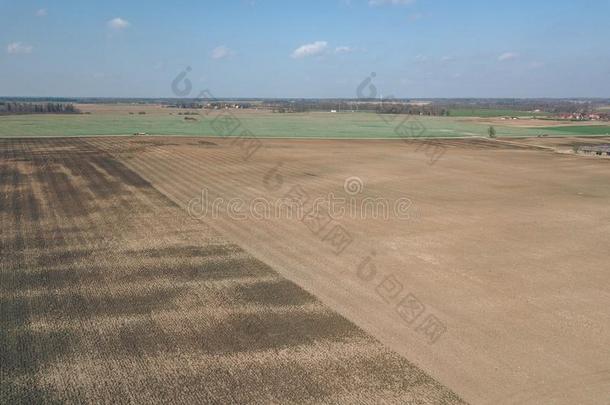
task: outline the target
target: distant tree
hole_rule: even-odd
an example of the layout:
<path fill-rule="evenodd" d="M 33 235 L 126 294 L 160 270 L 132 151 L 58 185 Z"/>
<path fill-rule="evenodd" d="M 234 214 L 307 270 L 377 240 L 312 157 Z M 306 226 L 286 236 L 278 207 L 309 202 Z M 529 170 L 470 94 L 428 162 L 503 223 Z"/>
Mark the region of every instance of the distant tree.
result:
<path fill-rule="evenodd" d="M 69 114 L 80 113 L 80 111 L 71 104 L 51 103 L 12 102 L 2 103 L 2 108 L 0 108 L 0 115 L 15 114 L 46 114 L 50 113 L 55 114 Z"/>
<path fill-rule="evenodd" d="M 492 126 L 491 125 L 488 129 L 488 134 L 490 138 L 496 138 L 496 131 L 494 127 Z"/>

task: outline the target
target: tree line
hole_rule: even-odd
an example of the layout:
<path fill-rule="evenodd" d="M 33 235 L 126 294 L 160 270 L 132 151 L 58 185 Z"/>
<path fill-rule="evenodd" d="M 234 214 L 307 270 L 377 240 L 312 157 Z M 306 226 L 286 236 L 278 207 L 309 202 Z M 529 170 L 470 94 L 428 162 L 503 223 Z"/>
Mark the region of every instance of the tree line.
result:
<path fill-rule="evenodd" d="M 275 101 L 264 101 L 263 106 L 270 109 L 274 112 L 281 113 L 297 113 L 317 111 L 334 111 L 338 112 L 347 111 L 364 111 L 375 112 L 381 114 L 402 114 L 432 116 L 449 116 L 451 111 L 443 106 L 433 104 L 419 105 L 403 102 L 391 100 L 371 101 L 358 101 L 354 102 L 348 101 L 305 100 Z"/>
<path fill-rule="evenodd" d="M 408 99 L 397 99 L 390 98 L 386 99 L 271 99 L 263 100 L 262 106 L 279 113 L 298 113 L 316 111 L 367 111 L 371 112 L 433 116 L 450 116 L 453 109 L 488 109 L 495 110 L 499 109 L 519 111 L 539 111 L 553 114 L 566 113 L 591 113 L 596 111 L 598 107 L 608 105 L 610 100 L 527 99 L 423 99 L 418 102 L 412 102 Z"/>
<path fill-rule="evenodd" d="M 17 102 L 0 102 L 0 115 L 25 114 L 77 114 L 81 112 L 73 104 L 65 103 L 39 103 Z"/>

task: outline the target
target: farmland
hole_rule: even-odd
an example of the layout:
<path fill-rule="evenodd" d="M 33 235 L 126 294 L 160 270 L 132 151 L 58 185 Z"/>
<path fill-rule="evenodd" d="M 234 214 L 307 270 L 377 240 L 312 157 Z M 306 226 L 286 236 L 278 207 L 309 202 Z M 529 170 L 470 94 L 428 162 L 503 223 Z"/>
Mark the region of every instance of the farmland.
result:
<path fill-rule="evenodd" d="M 130 166 L 183 207 L 207 189 L 210 198 L 240 199 L 251 202 L 259 197 L 279 197 L 297 188 L 310 199 L 330 194 L 345 197 L 344 180 L 355 175 L 365 184 L 359 198 L 383 196 L 392 200 L 407 196 L 413 203 L 408 220 L 394 218 L 342 218 L 341 225 L 353 235 L 354 243 L 339 256 L 307 226 L 295 219 L 249 217 L 244 220 L 227 215 L 204 220 L 284 276 L 296 282 L 399 353 L 423 367 L 467 401 L 475 403 L 596 403 L 596 399 L 608 396 L 608 357 L 603 349 L 610 334 L 608 308 L 605 244 L 610 235 L 607 206 L 610 199 L 608 161 L 558 154 L 536 147 L 554 143 L 555 139 L 541 139 L 530 146 L 478 140 L 444 140 L 445 154 L 432 166 L 419 141 L 405 142 L 385 141 L 267 140 L 263 149 L 246 162 L 230 140 L 214 139 L 215 145 L 194 149 L 172 138 L 170 148 L 148 148 L 147 153 L 124 157 Z M 403 298 L 414 295 L 426 308 L 426 313 L 444 322 L 448 332 L 433 346 L 395 310 Z M 372 261 L 373 278 L 362 275 L 362 265 Z M 584 382 L 589 388 L 585 391 L 577 389 Z"/>
<path fill-rule="evenodd" d="M 369 140 L 265 139 L 257 153 L 245 157 L 239 143 L 227 138 L 175 137 L 92 137 L 0 140 L 1 308 L 1 371 L 0 402 L 117 402 L 129 397 L 133 402 L 432 403 L 594 403 L 610 395 L 607 342 L 610 337 L 607 284 L 608 203 L 610 199 L 608 160 L 553 153 L 586 142 L 609 142 L 608 138 L 535 138 L 510 142 L 477 139 L 415 140 Z M 205 189 L 211 199 L 252 201 L 279 198 L 298 189 L 311 199 L 326 195 L 346 196 L 345 179 L 356 176 L 362 186 L 355 198 L 410 199 L 408 217 L 345 217 L 337 220 L 353 241 L 339 253 L 299 218 L 231 216 L 225 208 L 217 215 L 193 215 L 189 208 Z M 432 344 L 420 321 L 436 318 L 446 329 Z M 401 305 L 409 296 L 425 309 L 415 322 Z M 427 151 L 442 146 L 444 153 L 433 163 Z"/>
<path fill-rule="evenodd" d="M 610 405 L 610 56 L 603 43 L 610 33 L 610 0 L 539 2 L 455 2 L 405 0 L 128 2 L 124 1 L 0 1 L 0 329 L 0 405 L 252 405 Z"/>
<path fill-rule="evenodd" d="M 607 136 L 610 135 L 610 126 L 606 125 L 596 125 L 578 126 L 572 125 L 574 126 L 563 126 L 544 128 L 543 129 L 547 131 L 556 135 L 564 134 L 579 135 L 603 135 Z"/>
<path fill-rule="evenodd" d="M 173 142 L 64 139 L 50 140 L 0 140 L 0 253 L 0 403 L 177 403 L 330 402 L 461 403 L 459 398 L 409 361 L 386 348 L 357 326 L 205 224 L 188 216 L 185 210 L 114 156 L 146 155 L 146 150 L 168 148 Z M 208 147 L 195 143 L 193 149 Z"/>
<path fill-rule="evenodd" d="M 279 138 L 316 138 L 337 139 L 372 138 L 377 139 L 398 138 L 403 136 L 399 128 L 402 121 L 410 123 L 416 121 L 422 125 L 423 132 L 417 132 L 416 136 L 435 137 L 463 137 L 486 136 L 489 125 L 495 125 L 498 136 L 535 136 L 549 133 L 558 136 L 583 134 L 579 125 L 574 131 L 564 122 L 545 120 L 500 120 L 490 116 L 481 118 L 465 117 L 427 117 L 386 114 L 382 115 L 370 112 L 350 112 L 334 113 L 322 112 L 281 114 L 265 111 L 243 110 L 230 112 L 246 128 L 258 137 Z M 228 112 L 168 109 L 157 106 L 127 106 L 79 105 L 80 109 L 90 114 L 72 115 L 24 115 L 0 117 L 0 137 L 42 136 L 47 137 L 70 136 L 96 136 L 127 135 L 142 132 L 152 135 L 210 136 L 219 135 L 214 125 L 214 119 Z M 185 120 L 185 116 L 177 114 L 185 112 L 200 114 L 188 116 L 192 120 Z M 560 130 L 554 129 L 558 124 L 566 127 Z"/>

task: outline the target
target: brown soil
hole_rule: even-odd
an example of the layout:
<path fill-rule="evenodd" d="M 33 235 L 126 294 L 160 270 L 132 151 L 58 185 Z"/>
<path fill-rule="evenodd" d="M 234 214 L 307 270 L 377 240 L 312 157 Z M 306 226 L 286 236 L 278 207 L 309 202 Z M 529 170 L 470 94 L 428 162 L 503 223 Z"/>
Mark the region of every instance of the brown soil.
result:
<path fill-rule="evenodd" d="M 610 304 L 608 268 L 608 241 L 610 237 L 610 161 L 556 153 L 552 150 L 537 147 L 553 140 L 516 143 L 482 140 L 440 140 L 447 151 L 434 165 L 429 165 L 429 141 L 264 140 L 264 147 L 245 162 L 239 143 L 215 138 L 216 147 L 193 147 L 194 139 L 167 138 L 174 146 L 150 148 L 125 160 L 120 150 L 132 142 L 97 138 L 93 144 L 112 153 L 183 209 L 206 188 L 210 200 L 238 198 L 249 202 L 261 197 L 276 199 L 299 187 L 312 199 L 332 193 L 345 198 L 344 180 L 357 175 L 365 185 L 357 198 L 380 197 L 392 200 L 407 196 L 412 202 L 409 219 L 342 218 L 338 220 L 354 241 L 338 256 L 321 232 L 316 232 L 297 218 L 239 219 L 223 215 L 201 219 L 256 257 L 420 367 L 472 403 L 511 403 L 598 404 L 610 397 Z M 426 316 L 435 316 L 447 330 L 433 345 L 421 328 Z M 400 304 L 411 296 L 426 309 L 415 322 Z"/>
<path fill-rule="evenodd" d="M 214 231 L 204 221 L 194 220 L 175 202 L 177 187 L 166 198 L 152 183 L 115 156 L 127 155 L 152 178 L 181 172 L 176 163 L 183 152 L 218 151 L 207 143 L 199 146 L 179 146 L 189 139 L 159 145 L 159 138 L 143 144 L 140 138 L 128 140 L 109 139 L 0 140 L 0 403 L 356 403 L 461 403 L 460 399 L 413 364 L 393 352 L 313 296 Z M 173 185 L 184 187 L 192 169 L 185 166 Z M 225 146 L 218 157 L 230 151 Z M 172 147 L 178 154 L 171 159 Z"/>

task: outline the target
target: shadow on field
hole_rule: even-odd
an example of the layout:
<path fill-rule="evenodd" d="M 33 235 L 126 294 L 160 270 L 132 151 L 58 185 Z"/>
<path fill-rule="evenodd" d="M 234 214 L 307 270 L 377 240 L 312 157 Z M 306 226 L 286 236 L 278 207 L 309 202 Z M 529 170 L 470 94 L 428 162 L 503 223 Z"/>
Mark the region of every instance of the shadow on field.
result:
<path fill-rule="evenodd" d="M 179 222 L 187 214 L 132 170 L 111 155 L 134 147 L 165 147 L 163 142 L 113 140 L 107 143 L 81 139 L 29 140 L 0 140 L 0 249 L 1 255 L 0 278 L 0 403 L 117 403 L 135 399 L 139 402 L 225 403 L 335 401 L 343 395 L 357 394 L 365 398 L 406 398 L 423 390 L 430 402 L 460 403 L 460 399 L 407 361 L 390 352 L 340 315 L 331 311 L 312 296 L 236 246 L 225 241 L 197 221 Z"/>

